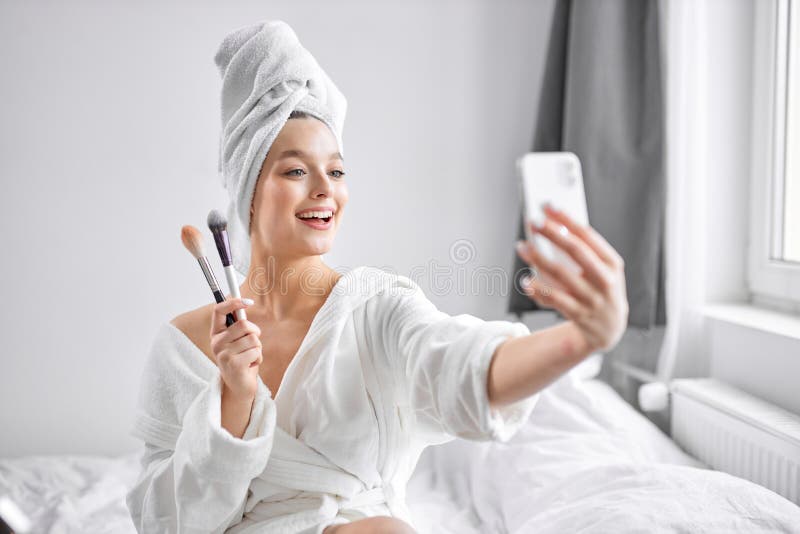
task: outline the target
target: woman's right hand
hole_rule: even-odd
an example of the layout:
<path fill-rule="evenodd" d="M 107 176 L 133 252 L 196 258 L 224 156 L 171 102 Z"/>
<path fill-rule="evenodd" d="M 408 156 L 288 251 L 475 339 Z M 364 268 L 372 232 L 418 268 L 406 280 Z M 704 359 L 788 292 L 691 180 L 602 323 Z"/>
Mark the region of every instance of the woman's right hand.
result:
<path fill-rule="evenodd" d="M 223 395 L 229 395 L 232 399 L 244 401 L 253 401 L 257 390 L 259 368 L 263 358 L 260 337 L 261 332 L 258 326 L 248 320 L 238 320 L 229 327 L 226 326 L 226 315 L 240 309 L 246 308 L 252 301 L 245 302 L 242 298 L 230 298 L 215 305 L 213 309 L 211 332 L 211 345 L 215 362 L 219 369 L 224 383 Z"/>

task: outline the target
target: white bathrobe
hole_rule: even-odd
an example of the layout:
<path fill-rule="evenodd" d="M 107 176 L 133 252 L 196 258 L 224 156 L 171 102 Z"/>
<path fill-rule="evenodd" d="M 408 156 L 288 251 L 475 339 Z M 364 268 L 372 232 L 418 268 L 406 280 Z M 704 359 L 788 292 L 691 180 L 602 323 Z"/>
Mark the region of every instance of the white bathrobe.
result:
<path fill-rule="evenodd" d="M 424 447 L 456 438 L 507 441 L 527 420 L 538 397 L 532 396 L 496 411 L 488 408 L 487 371 L 495 348 L 505 339 L 531 333 L 524 324 L 505 321 L 485 321 L 468 314 L 451 316 L 437 309 L 411 279 L 362 265 L 343 274 L 313 320 L 274 397 L 261 380 L 244 437 L 236 438 L 221 426 L 221 376 L 217 367 L 175 326 L 167 322 L 158 330 L 143 374 L 138 408 L 132 434 L 145 442 L 141 475 L 126 500 L 138 532 L 291 533 L 321 533 L 326 526 L 378 515 L 392 515 L 414 525 L 405 502 L 406 485 Z"/>

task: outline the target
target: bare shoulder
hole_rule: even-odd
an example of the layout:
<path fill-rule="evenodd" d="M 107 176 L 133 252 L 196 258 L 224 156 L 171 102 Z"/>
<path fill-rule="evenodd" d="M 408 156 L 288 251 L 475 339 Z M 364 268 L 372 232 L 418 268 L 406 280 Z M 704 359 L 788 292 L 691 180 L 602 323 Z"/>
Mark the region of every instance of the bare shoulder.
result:
<path fill-rule="evenodd" d="M 170 323 L 180 330 L 213 362 L 213 353 L 210 344 L 210 336 L 212 313 L 214 304 L 212 303 L 181 314 L 172 319 Z"/>

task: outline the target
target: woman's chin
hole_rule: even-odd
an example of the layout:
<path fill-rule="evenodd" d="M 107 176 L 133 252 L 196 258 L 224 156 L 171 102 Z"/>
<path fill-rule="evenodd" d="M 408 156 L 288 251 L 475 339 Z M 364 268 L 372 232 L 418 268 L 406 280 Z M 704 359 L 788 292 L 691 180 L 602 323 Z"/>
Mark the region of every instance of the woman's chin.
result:
<path fill-rule="evenodd" d="M 302 247 L 304 254 L 309 255 L 322 255 L 327 253 L 332 249 L 333 239 L 317 239 L 307 243 Z"/>

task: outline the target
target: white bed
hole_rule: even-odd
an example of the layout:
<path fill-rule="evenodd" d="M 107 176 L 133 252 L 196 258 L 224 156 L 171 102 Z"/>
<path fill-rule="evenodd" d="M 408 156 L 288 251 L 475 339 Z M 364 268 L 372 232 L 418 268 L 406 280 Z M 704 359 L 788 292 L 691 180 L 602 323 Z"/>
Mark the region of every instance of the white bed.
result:
<path fill-rule="evenodd" d="M 800 509 L 779 495 L 742 479 L 707 469 L 681 451 L 664 435 L 602 382 L 566 376 L 545 391 L 527 425 L 507 444 L 470 442 L 458 440 L 426 450 L 410 483 L 407 498 L 421 533 L 476 533 L 659 532 L 713 533 L 800 532 Z M 0 494 L 10 496 L 31 519 L 36 533 L 135 533 L 123 497 L 138 473 L 138 453 L 114 458 L 75 456 L 42 456 L 0 460 Z"/>

